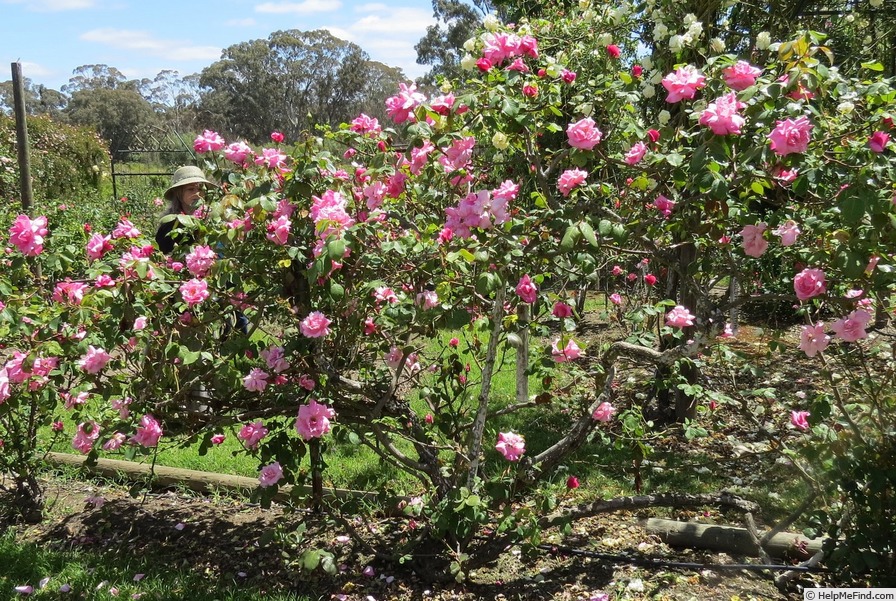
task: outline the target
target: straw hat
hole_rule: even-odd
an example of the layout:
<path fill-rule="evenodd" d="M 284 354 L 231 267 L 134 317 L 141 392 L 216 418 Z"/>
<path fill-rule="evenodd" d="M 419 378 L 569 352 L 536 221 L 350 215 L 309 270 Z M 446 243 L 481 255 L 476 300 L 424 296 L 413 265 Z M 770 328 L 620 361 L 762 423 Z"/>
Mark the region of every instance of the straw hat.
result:
<path fill-rule="evenodd" d="M 206 179 L 204 174 L 201 169 L 195 166 L 184 166 L 177 169 L 172 176 L 172 182 L 168 189 L 164 192 L 164 196 L 167 200 L 171 199 L 170 195 L 176 188 L 193 183 L 203 183 L 208 185 L 215 186 L 215 184 Z"/>

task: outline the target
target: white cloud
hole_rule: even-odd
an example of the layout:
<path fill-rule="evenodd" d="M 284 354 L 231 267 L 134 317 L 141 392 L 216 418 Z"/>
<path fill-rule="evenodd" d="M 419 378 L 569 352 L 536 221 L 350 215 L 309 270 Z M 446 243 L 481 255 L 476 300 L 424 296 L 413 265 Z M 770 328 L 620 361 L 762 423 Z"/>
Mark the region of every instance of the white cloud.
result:
<path fill-rule="evenodd" d="M 388 5 L 381 3 L 368 3 L 357 6 L 355 9 L 356 12 L 368 12 L 385 11 L 389 9 Z"/>
<path fill-rule="evenodd" d="M 190 46 L 177 41 L 157 39 L 146 32 L 140 31 L 105 28 L 88 31 L 81 35 L 79 39 L 103 44 L 115 48 L 134 51 L 175 61 L 216 60 L 220 57 L 221 49 L 213 46 Z"/>
<path fill-rule="evenodd" d="M 326 0 L 305 0 L 299 3 L 291 2 L 265 2 L 255 6 L 255 12 L 281 14 L 289 13 L 306 14 L 335 11 L 341 8 L 342 3 L 338 1 Z"/>
<path fill-rule="evenodd" d="M 24 4 L 28 10 L 39 12 L 57 12 L 71 10 L 80 10 L 95 7 L 95 0 L 3 0 L 7 4 Z"/>
<path fill-rule="evenodd" d="M 363 17 L 351 26 L 352 30 L 376 33 L 384 33 L 395 34 L 410 33 L 419 34 L 418 39 L 423 36 L 428 25 L 434 22 L 432 15 L 426 11 L 415 9 L 397 9 L 386 15 L 368 15 Z"/>
<path fill-rule="evenodd" d="M 321 28 L 327 31 L 335 37 L 345 41 L 355 42 L 357 36 L 350 31 L 343 28 L 331 26 L 325 26 Z"/>
<path fill-rule="evenodd" d="M 46 77 L 55 75 L 56 73 L 52 70 L 37 63 L 25 61 L 15 61 L 20 63 L 23 77 L 34 80 L 37 77 Z"/>

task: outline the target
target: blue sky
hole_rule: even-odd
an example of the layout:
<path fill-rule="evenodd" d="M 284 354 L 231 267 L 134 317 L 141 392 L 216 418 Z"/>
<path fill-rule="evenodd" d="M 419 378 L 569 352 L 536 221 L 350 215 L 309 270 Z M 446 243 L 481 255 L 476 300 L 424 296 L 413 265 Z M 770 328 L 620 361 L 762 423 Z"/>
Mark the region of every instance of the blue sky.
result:
<path fill-rule="evenodd" d="M 416 64 L 414 47 L 433 21 L 431 0 L 390 0 L 383 2 L 364 0 L 227 0 L 202 1 L 183 0 L 0 0 L 0 81 L 11 79 L 11 62 L 21 62 L 24 77 L 57 90 L 67 83 L 74 69 L 82 65 L 103 64 L 116 68 L 132 79 L 151 78 L 164 69 L 176 70 L 181 76 L 196 73 L 220 58 L 220 50 L 237 43 L 266 38 L 274 31 L 292 29 L 307 31 L 324 28 L 336 36 L 356 43 L 374 59 L 403 69 L 409 79 L 422 75 L 428 68 Z"/>

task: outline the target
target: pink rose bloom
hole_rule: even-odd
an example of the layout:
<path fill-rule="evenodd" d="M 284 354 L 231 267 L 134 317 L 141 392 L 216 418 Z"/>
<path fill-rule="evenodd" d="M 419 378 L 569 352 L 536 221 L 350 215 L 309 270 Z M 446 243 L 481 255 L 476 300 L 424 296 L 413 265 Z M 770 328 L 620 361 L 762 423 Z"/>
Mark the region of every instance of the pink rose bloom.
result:
<path fill-rule="evenodd" d="M 798 169 L 787 169 L 779 165 L 778 165 L 773 168 L 771 173 L 773 177 L 785 186 L 791 184 L 798 177 L 799 171 Z"/>
<path fill-rule="evenodd" d="M 282 466 L 278 462 L 274 462 L 262 468 L 259 475 L 259 485 L 263 488 L 272 486 L 278 482 L 283 476 Z"/>
<path fill-rule="evenodd" d="M 853 342 L 868 337 L 865 328 L 872 318 L 871 314 L 863 309 L 859 309 L 852 312 L 847 316 L 830 325 L 836 336 L 847 342 Z"/>
<path fill-rule="evenodd" d="M 672 327 L 682 328 L 694 325 L 694 321 L 695 317 L 688 309 L 681 305 L 677 305 L 666 314 L 666 324 Z"/>
<path fill-rule="evenodd" d="M 552 311 L 552 316 L 559 318 L 567 318 L 572 316 L 573 312 L 571 306 L 563 302 L 558 301 L 554 305 Z"/>
<path fill-rule="evenodd" d="M 621 55 L 621 52 L 618 46 L 611 44 L 606 47 L 606 50 L 609 56 L 614 59 L 618 59 Z"/>
<path fill-rule="evenodd" d="M 558 363 L 563 363 L 569 361 L 575 360 L 584 354 L 574 340 L 570 339 L 564 348 L 560 350 L 559 346 L 560 340 L 558 339 L 553 343 L 552 352 L 553 360 Z"/>
<path fill-rule="evenodd" d="M 699 123 L 708 127 L 717 135 L 739 135 L 746 120 L 737 112 L 747 106 L 742 102 L 738 101 L 735 92 L 725 95 L 720 97 L 708 105 L 699 118 Z"/>
<path fill-rule="evenodd" d="M 558 188 L 564 197 L 568 197 L 572 190 L 582 184 L 586 180 L 588 173 L 580 169 L 576 168 L 564 171 L 560 176 L 558 180 Z"/>
<path fill-rule="evenodd" d="M 268 434 L 269 430 L 263 426 L 263 422 L 260 420 L 253 423 L 245 424 L 236 436 L 244 442 L 245 446 L 249 449 L 255 449 L 260 441 Z"/>
<path fill-rule="evenodd" d="M 203 246 L 195 246 L 186 256 L 186 265 L 189 272 L 197 278 L 201 278 L 205 276 L 214 264 L 216 260 L 216 254 L 208 245 Z"/>
<path fill-rule="evenodd" d="M 656 209 L 660 211 L 664 218 L 668 218 L 670 216 L 676 205 L 676 203 L 663 195 L 659 195 L 655 200 L 653 204 Z"/>
<path fill-rule="evenodd" d="M 7 369 L 5 366 L 0 369 L 0 404 L 1 404 L 10 398 L 11 394 L 10 385 L 10 381 Z"/>
<path fill-rule="evenodd" d="M 613 276 L 619 276 L 623 274 L 624 272 L 620 265 L 614 265 L 611 272 Z"/>
<path fill-rule="evenodd" d="M 615 305 L 620 305 L 622 301 L 622 299 L 621 295 L 617 293 L 614 293 L 609 296 L 609 300 Z"/>
<path fill-rule="evenodd" d="M 869 260 L 864 271 L 865 275 L 869 276 L 872 274 L 880 260 L 880 256 L 872 256 Z"/>
<path fill-rule="evenodd" d="M 135 319 L 133 327 L 134 331 L 140 331 L 146 328 L 148 321 L 147 317 L 144 316 L 140 316 Z"/>
<path fill-rule="evenodd" d="M 418 294 L 416 298 L 417 304 L 422 306 L 424 310 L 432 309 L 438 307 L 439 301 L 437 293 L 431 290 L 427 290 Z"/>
<path fill-rule="evenodd" d="M 243 382 L 244 388 L 249 391 L 262 392 L 267 387 L 269 374 L 259 368 L 252 368 L 247 376 L 244 377 Z"/>
<path fill-rule="evenodd" d="M 762 73 L 761 69 L 754 67 L 747 62 L 741 60 L 723 70 L 723 77 L 726 84 L 733 90 L 740 91 L 745 89 L 755 84 L 757 77 Z"/>
<path fill-rule="evenodd" d="M 576 72 L 567 69 L 563 69 L 561 73 L 561 78 L 565 83 L 570 84 L 574 83 L 577 77 Z"/>
<path fill-rule="evenodd" d="M 668 93 L 666 102 L 672 103 L 676 103 L 684 99 L 693 99 L 698 89 L 705 87 L 705 76 L 693 66 L 689 65 L 679 68 L 662 79 L 662 84 Z"/>
<path fill-rule="evenodd" d="M 498 434 L 498 440 L 495 447 L 497 451 L 503 455 L 506 460 L 513 462 L 518 461 L 525 452 L 525 441 L 523 437 L 512 432 L 502 432 Z"/>
<path fill-rule="evenodd" d="M 44 237 L 48 234 L 47 224 L 48 222 L 46 216 L 40 216 L 32 220 L 26 215 L 18 215 L 9 230 L 10 236 L 10 243 L 17 247 L 21 253 L 27 256 L 38 256 L 43 250 Z"/>
<path fill-rule="evenodd" d="M 100 259 L 109 251 L 113 249 L 110 236 L 104 236 L 100 234 L 93 234 L 86 244 L 86 250 L 88 258 L 91 262 Z"/>
<path fill-rule="evenodd" d="M 244 142 L 240 141 L 229 144 L 224 150 L 224 158 L 237 164 L 243 164 L 253 153 L 252 148 Z"/>
<path fill-rule="evenodd" d="M 792 220 L 787 220 L 772 232 L 775 235 L 779 236 L 781 239 L 781 245 L 786 247 L 794 244 L 801 231 L 796 222 Z"/>
<path fill-rule="evenodd" d="M 261 154 L 256 156 L 255 161 L 255 165 L 260 165 L 272 170 L 277 169 L 279 170 L 284 168 L 287 156 L 277 148 L 263 148 Z"/>
<path fill-rule="evenodd" d="M 818 322 L 814 325 L 807 325 L 802 327 L 801 331 L 799 348 L 809 357 L 813 357 L 819 352 L 823 352 L 827 347 L 831 338 L 824 333 L 824 322 Z"/>
<path fill-rule="evenodd" d="M 302 405 L 299 409 L 295 426 L 297 433 L 306 441 L 324 436 L 331 430 L 330 421 L 335 418 L 335 411 L 331 408 L 321 404 L 312 398 L 307 405 Z"/>
<path fill-rule="evenodd" d="M 112 437 L 103 444 L 102 449 L 105 451 L 113 451 L 118 450 L 125 441 L 126 437 L 122 432 L 116 432 Z"/>
<path fill-rule="evenodd" d="M 285 138 L 283 133 L 278 131 L 273 131 L 270 135 L 270 139 L 274 142 L 279 144 L 283 142 Z"/>
<path fill-rule="evenodd" d="M 791 411 L 791 424 L 800 430 L 805 431 L 809 429 L 809 424 L 807 419 L 811 414 L 806 411 Z"/>
<path fill-rule="evenodd" d="M 382 130 L 376 118 L 370 117 L 362 112 L 358 117 L 353 120 L 350 125 L 350 130 L 359 133 L 374 136 L 380 133 Z"/>
<path fill-rule="evenodd" d="M 112 239 L 119 239 L 124 238 L 133 239 L 137 238 L 141 235 L 140 231 L 127 219 L 121 218 L 111 235 Z"/>
<path fill-rule="evenodd" d="M 223 443 L 225 439 L 226 438 L 224 434 L 219 433 L 212 436 L 211 436 L 210 440 L 213 445 L 219 445 Z"/>
<path fill-rule="evenodd" d="M 224 139 L 216 132 L 209 130 L 205 130 L 202 135 L 198 136 L 194 141 L 194 150 L 199 153 L 206 153 L 212 151 L 222 150 L 226 144 Z"/>
<path fill-rule="evenodd" d="M 300 324 L 300 329 L 302 334 L 307 337 L 313 338 L 324 337 L 328 335 L 330 331 L 328 327 L 332 322 L 322 312 L 314 311 L 309 314 Z"/>
<path fill-rule="evenodd" d="M 140 420 L 140 424 L 137 428 L 135 434 L 132 438 L 133 442 L 145 447 L 156 447 L 163 433 L 163 431 L 158 421 L 151 414 L 145 414 Z"/>
<path fill-rule="evenodd" d="M 526 303 L 531 304 L 536 302 L 538 289 L 536 285 L 532 281 L 529 275 L 525 274 L 519 281 L 516 290 L 517 295 Z"/>
<path fill-rule="evenodd" d="M 592 414 L 592 419 L 603 422 L 608 422 L 616 412 L 615 407 L 610 403 L 605 401 L 599 404 Z"/>
<path fill-rule="evenodd" d="M 282 246 L 286 244 L 290 235 L 291 222 L 287 216 L 282 215 L 273 222 L 267 225 L 267 229 L 266 238 L 274 243 Z"/>
<path fill-rule="evenodd" d="M 179 289 L 185 302 L 191 307 L 200 304 L 209 297 L 208 286 L 205 280 L 195 278 L 181 285 Z"/>
<path fill-rule="evenodd" d="M 876 131 L 870 137 L 868 141 L 868 145 L 871 150 L 876 153 L 882 153 L 885 149 L 890 137 L 889 134 L 882 131 Z"/>
<path fill-rule="evenodd" d="M 632 146 L 626 154 L 624 158 L 624 162 L 629 165 L 634 165 L 640 162 L 646 154 L 647 150 L 647 145 L 643 142 L 639 141 Z"/>
<path fill-rule="evenodd" d="M 260 356 L 265 361 L 268 368 L 277 373 L 279 373 L 287 370 L 290 366 L 284 355 L 285 351 L 283 347 L 279 346 L 272 346 L 261 351 Z"/>
<path fill-rule="evenodd" d="M 764 239 L 763 234 L 767 227 L 766 223 L 761 223 L 756 225 L 746 225 L 740 233 L 743 239 L 744 251 L 747 255 L 758 258 L 767 250 L 768 242 Z"/>
<path fill-rule="evenodd" d="M 387 113 L 397 125 L 406 121 L 416 121 L 413 113 L 415 109 L 426 101 L 426 97 L 421 93 L 417 92 L 416 84 L 412 83 L 409 84 L 399 83 L 399 93 L 395 96 L 389 98 L 385 101 Z"/>
<path fill-rule="evenodd" d="M 90 453 L 96 440 L 98 439 L 100 432 L 100 428 L 96 421 L 92 421 L 79 424 L 75 435 L 72 440 L 72 447 L 83 454 Z"/>
<path fill-rule="evenodd" d="M 84 293 L 89 290 L 89 286 L 83 283 L 77 282 L 72 282 L 67 280 L 56 284 L 52 297 L 55 302 L 74 305 L 79 305 L 83 302 Z"/>
<path fill-rule="evenodd" d="M 806 151 L 809 143 L 813 126 L 806 116 L 802 116 L 794 120 L 789 118 L 782 121 L 777 121 L 775 129 L 768 135 L 771 149 L 777 154 L 781 156 L 785 156 L 792 153 L 801 153 Z"/>
<path fill-rule="evenodd" d="M 794 288 L 798 299 L 803 301 L 826 292 L 826 287 L 825 274 L 823 270 L 816 268 L 808 268 L 803 270 L 794 277 Z"/>
<path fill-rule="evenodd" d="M 601 140 L 603 135 L 601 131 L 597 128 L 595 123 L 589 116 L 571 124 L 567 128 L 568 143 L 573 147 L 585 150 L 592 150 Z"/>
<path fill-rule="evenodd" d="M 102 370 L 111 359 L 111 356 L 101 348 L 97 348 L 89 344 L 87 353 L 81 358 L 78 364 L 84 371 L 90 374 L 97 374 Z"/>

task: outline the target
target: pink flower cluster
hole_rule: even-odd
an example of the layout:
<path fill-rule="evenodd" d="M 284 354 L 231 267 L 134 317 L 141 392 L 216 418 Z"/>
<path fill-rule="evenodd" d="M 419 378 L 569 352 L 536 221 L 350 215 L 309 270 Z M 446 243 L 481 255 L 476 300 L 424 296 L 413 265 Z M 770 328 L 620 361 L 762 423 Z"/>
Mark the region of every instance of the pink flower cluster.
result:
<path fill-rule="evenodd" d="M 738 100 L 735 93 L 731 92 L 717 99 L 708 105 L 699 118 L 699 123 L 708 127 L 717 135 L 739 135 L 745 122 L 745 118 L 737 112 L 747 106 Z"/>
<path fill-rule="evenodd" d="M 697 91 L 706 86 L 706 78 L 701 72 L 691 65 L 686 65 L 665 76 L 662 81 L 662 85 L 668 92 L 666 102 L 673 103 L 677 103 L 684 99 L 693 99 Z"/>
<path fill-rule="evenodd" d="M 491 32 L 484 36 L 483 58 L 487 61 L 489 66 L 499 66 L 506 60 L 521 57 L 538 58 L 538 44 L 536 39 L 529 35 L 521 36 L 506 32 Z"/>
<path fill-rule="evenodd" d="M 454 207 L 445 208 L 446 217 L 445 228 L 446 229 L 464 239 L 472 237 L 472 228 L 489 229 L 494 225 L 500 225 L 509 220 L 508 205 L 510 201 L 515 200 L 519 190 L 518 185 L 509 180 L 503 183 L 499 188 L 491 191 L 483 190 L 472 192 L 465 197 Z"/>
<path fill-rule="evenodd" d="M 604 134 L 597 127 L 593 119 L 587 117 L 569 124 L 566 131 L 569 145 L 575 148 L 586 150 L 592 150 L 601 140 Z"/>
<path fill-rule="evenodd" d="M 193 146 L 195 151 L 199 153 L 205 153 L 224 149 L 226 144 L 224 139 L 216 132 L 210 130 L 206 130 L 194 140 Z"/>
<path fill-rule="evenodd" d="M 216 260 L 216 253 L 207 245 L 195 246 L 186 256 L 186 265 L 189 272 L 197 278 L 201 278 L 205 276 L 214 264 Z"/>
<path fill-rule="evenodd" d="M 417 120 L 414 115 L 414 110 L 426 101 L 426 96 L 417 91 L 416 84 L 412 83 L 409 84 L 399 83 L 399 93 L 395 96 L 389 98 L 385 101 L 387 113 L 397 125 L 409 121 L 413 122 Z"/>

